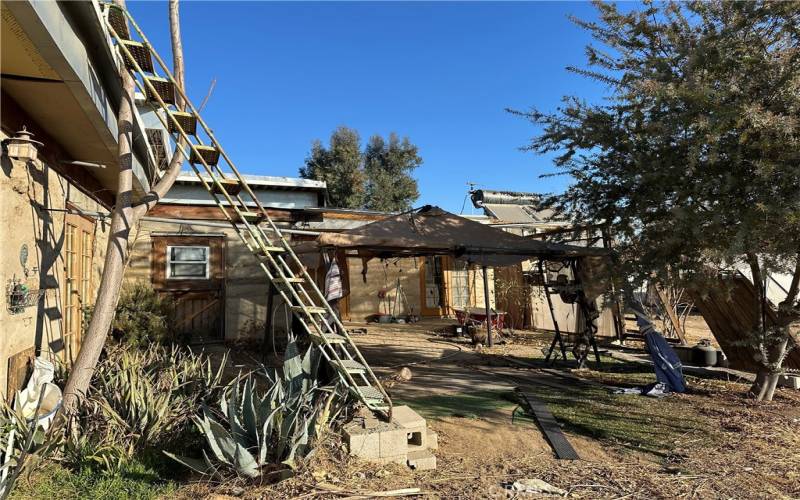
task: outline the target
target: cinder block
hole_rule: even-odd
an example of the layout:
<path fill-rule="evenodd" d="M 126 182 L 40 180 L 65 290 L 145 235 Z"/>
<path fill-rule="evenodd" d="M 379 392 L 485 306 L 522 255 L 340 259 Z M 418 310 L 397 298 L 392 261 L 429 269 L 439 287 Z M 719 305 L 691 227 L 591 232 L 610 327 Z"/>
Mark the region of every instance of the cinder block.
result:
<path fill-rule="evenodd" d="M 426 446 L 428 450 L 438 450 L 438 434 L 434 431 L 428 429 L 426 435 Z"/>
<path fill-rule="evenodd" d="M 406 454 L 408 450 L 407 441 L 407 434 L 405 429 L 399 428 L 388 430 L 384 430 L 379 433 L 380 453 L 379 457 L 392 457 Z"/>
<path fill-rule="evenodd" d="M 367 432 L 357 427 L 344 429 L 344 435 L 350 454 L 365 459 L 371 459 L 380 457 L 380 433 L 376 432 Z"/>
<path fill-rule="evenodd" d="M 415 470 L 431 470 L 436 468 L 436 457 L 428 450 L 421 450 L 408 453 L 406 462 L 409 467 Z"/>
<path fill-rule="evenodd" d="M 394 407 L 392 411 L 392 421 L 407 429 L 413 429 L 426 426 L 426 420 L 406 405 Z"/>

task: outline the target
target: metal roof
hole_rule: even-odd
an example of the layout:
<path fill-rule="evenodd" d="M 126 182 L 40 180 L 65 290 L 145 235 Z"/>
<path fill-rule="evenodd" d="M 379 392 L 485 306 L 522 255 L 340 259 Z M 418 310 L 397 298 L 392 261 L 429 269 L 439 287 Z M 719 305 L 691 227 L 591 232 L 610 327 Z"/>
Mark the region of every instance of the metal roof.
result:
<path fill-rule="evenodd" d="M 566 221 L 554 219 L 554 210 L 550 209 L 544 209 L 538 210 L 531 206 L 527 205 L 503 204 L 483 204 L 482 208 L 486 211 L 488 215 L 500 221 L 507 223 L 548 224 L 564 224 Z"/>
<path fill-rule="evenodd" d="M 254 187 L 280 189 L 309 190 L 326 190 L 326 183 L 323 181 L 290 177 L 251 175 L 247 174 L 242 176 L 246 180 L 248 184 Z M 198 177 L 193 173 L 180 173 L 176 180 L 176 183 L 189 184 L 200 184 Z M 226 173 L 227 176 L 233 177 L 233 173 Z M 211 179 L 203 175 L 205 180 L 209 181 Z"/>

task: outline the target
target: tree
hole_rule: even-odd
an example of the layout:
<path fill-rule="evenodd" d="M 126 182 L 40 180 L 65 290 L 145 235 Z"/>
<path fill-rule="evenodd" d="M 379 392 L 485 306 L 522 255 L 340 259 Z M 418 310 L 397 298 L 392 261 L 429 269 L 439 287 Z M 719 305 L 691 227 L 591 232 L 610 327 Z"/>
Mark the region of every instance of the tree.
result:
<path fill-rule="evenodd" d="M 599 22 L 574 21 L 604 47 L 587 46 L 588 68 L 569 69 L 605 84 L 611 93 L 607 102 L 593 105 L 571 96 L 552 114 L 534 110 L 521 113 L 541 129 L 527 148 L 536 153 L 556 153 L 555 166 L 575 179 L 565 193 L 548 198 L 561 213 L 570 214 L 576 224 L 608 223 L 613 228 L 620 256 L 619 272 L 639 284 L 654 274 L 661 280 L 702 286 L 704 277 L 730 267 L 749 269 L 758 294 L 758 324 L 754 325 L 751 342 L 761 353 L 762 366 L 750 393 L 760 400 L 771 400 L 790 338 L 799 345 L 797 330 L 800 308 L 797 301 L 800 281 L 800 122 L 800 4 L 793 2 L 712 2 L 647 4 L 641 9 L 622 13 L 615 6 L 597 3 Z M 764 283 L 770 273 L 791 273 L 791 285 L 777 308 L 777 326 L 764 321 L 767 304 Z"/>
<path fill-rule="evenodd" d="M 388 144 L 381 136 L 376 135 L 371 137 L 364 153 L 365 172 L 367 180 L 366 189 L 367 209 L 382 211 L 401 211 L 409 209 L 411 205 L 419 196 L 417 181 L 411 176 L 411 172 L 422 164 L 422 160 L 418 155 L 418 148 L 410 142 L 407 137 L 400 140 L 395 133 L 390 133 Z"/>
<path fill-rule="evenodd" d="M 103 271 L 90 323 L 87 329 L 78 355 L 74 362 L 64 390 L 62 410 L 64 415 L 72 415 L 88 389 L 113 319 L 119 298 L 128 251 L 130 230 L 170 189 L 181 170 L 183 155 L 178 151 L 185 149 L 187 145 L 183 139 L 179 140 L 170 162 L 162 177 L 142 199 L 135 201 L 132 196 L 132 130 L 134 90 L 134 78 L 123 64 L 121 68 L 122 92 L 118 115 L 118 152 L 120 168 L 115 205 L 112 211 L 109 237 Z M 169 0 L 169 15 L 173 57 L 173 73 L 180 89 L 184 89 L 184 64 L 179 21 L 178 0 Z M 183 99 L 178 99 L 178 108 L 183 111 Z M 125 0 L 116 0 L 120 7 L 125 8 Z"/>
<path fill-rule="evenodd" d="M 359 134 L 354 130 L 340 125 L 331 135 L 329 148 L 325 148 L 319 140 L 313 141 L 311 151 L 300 171 L 300 177 L 327 182 L 329 204 L 333 206 L 347 208 L 364 208 L 382 211 L 399 211 L 407 209 L 419 196 L 416 181 L 410 173 L 422 163 L 417 147 L 411 143 L 407 137 L 400 140 L 394 132 L 390 134 L 388 142 L 378 135 L 372 136 L 362 154 Z"/>
<path fill-rule="evenodd" d="M 331 135 L 329 148 L 325 148 L 320 141 L 314 141 L 310 154 L 300 172 L 301 177 L 326 182 L 329 201 L 333 206 L 347 208 L 361 208 L 365 200 L 364 176 L 359 133 L 354 130 L 340 125 Z"/>

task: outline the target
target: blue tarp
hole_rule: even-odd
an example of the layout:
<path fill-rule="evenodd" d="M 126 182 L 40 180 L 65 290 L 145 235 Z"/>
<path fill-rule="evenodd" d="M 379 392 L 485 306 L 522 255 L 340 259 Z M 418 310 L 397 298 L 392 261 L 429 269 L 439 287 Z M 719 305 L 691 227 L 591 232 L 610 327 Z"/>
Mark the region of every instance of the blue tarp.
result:
<path fill-rule="evenodd" d="M 686 387 L 684 377 L 682 371 L 682 363 L 673 349 L 660 333 L 654 329 L 654 325 L 641 310 L 634 308 L 640 332 L 645 335 L 645 341 L 651 358 L 654 364 L 656 377 L 658 383 L 664 384 L 669 391 L 674 392 L 682 393 L 686 391 Z"/>

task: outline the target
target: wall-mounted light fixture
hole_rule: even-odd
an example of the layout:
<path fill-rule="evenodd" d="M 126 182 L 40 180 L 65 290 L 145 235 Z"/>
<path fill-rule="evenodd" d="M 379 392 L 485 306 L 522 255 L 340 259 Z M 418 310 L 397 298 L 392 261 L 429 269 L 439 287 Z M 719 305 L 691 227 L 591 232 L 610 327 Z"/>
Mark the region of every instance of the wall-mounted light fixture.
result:
<path fill-rule="evenodd" d="M 37 146 L 43 146 L 43 143 L 32 139 L 33 134 L 27 130 L 24 125 L 22 130 L 16 133 L 16 136 L 2 141 L 6 147 L 9 157 L 23 161 L 35 161 L 38 157 L 38 153 Z"/>

